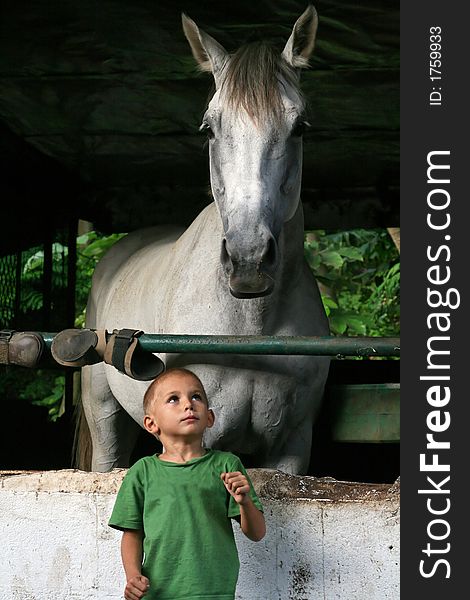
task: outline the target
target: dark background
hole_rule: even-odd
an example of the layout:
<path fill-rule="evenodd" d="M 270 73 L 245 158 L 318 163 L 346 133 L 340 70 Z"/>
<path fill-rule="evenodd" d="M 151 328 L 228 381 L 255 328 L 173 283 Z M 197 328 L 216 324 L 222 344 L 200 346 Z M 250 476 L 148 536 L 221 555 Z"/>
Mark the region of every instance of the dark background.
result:
<path fill-rule="evenodd" d="M 153 224 L 172 223 L 187 225 L 210 200 L 207 150 L 198 131 L 212 77 L 198 72 L 180 25 L 182 10 L 231 51 L 247 40 L 266 39 L 282 49 L 307 1 L 274 1 L 196 2 L 103 0 L 2 2 L 0 20 L 0 183 L 1 215 L 0 258 L 56 238 L 57 234 L 81 218 L 103 233 L 122 232 Z M 319 17 L 317 43 L 310 69 L 302 72 L 302 88 L 309 104 L 311 128 L 305 137 L 302 197 L 307 229 L 348 229 L 356 227 L 399 227 L 399 2 L 366 0 L 362 2 L 315 1 Z M 73 423 L 71 410 L 55 424 L 48 422 L 44 409 L 20 401 L 14 405 L 5 398 L 0 436 L 2 468 L 69 468 Z M 330 444 L 321 418 L 317 427 L 313 452 L 324 456 L 323 464 L 317 460 L 316 474 L 363 481 L 393 481 L 398 475 L 398 445 Z M 398 363 L 363 372 L 357 367 L 354 378 L 359 381 L 398 381 Z M 143 436 L 136 453 L 153 451 L 153 443 Z M 28 325 L 37 330 L 44 330 L 42 324 Z M 349 382 L 352 375 L 342 375 L 342 381 Z"/>
<path fill-rule="evenodd" d="M 189 224 L 209 201 L 207 153 L 198 129 L 211 83 L 211 75 L 198 73 L 180 23 L 183 10 L 230 51 L 251 39 L 267 39 L 282 49 L 295 22 L 307 5 L 307 1 L 217 1 L 195 2 L 107 0 L 103 1 L 39 0 L 27 2 L 3 2 L 0 23 L 0 189 L 3 211 L 0 255 L 41 241 L 46 230 L 67 222 L 72 214 L 91 222 L 104 232 L 120 232 L 162 222 Z M 399 2 L 366 0 L 362 2 L 316 1 L 319 20 L 317 43 L 310 69 L 302 73 L 302 87 L 310 108 L 311 127 L 305 141 L 302 197 L 306 215 L 306 229 L 399 226 Z"/>

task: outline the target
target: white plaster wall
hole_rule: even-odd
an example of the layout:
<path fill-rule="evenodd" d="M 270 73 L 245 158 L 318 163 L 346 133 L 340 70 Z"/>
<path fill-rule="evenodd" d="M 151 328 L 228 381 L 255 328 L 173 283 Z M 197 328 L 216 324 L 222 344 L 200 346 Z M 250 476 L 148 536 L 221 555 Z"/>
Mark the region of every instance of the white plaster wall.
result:
<path fill-rule="evenodd" d="M 276 485 L 285 482 L 278 496 L 262 491 L 271 474 L 250 472 L 264 504 L 268 533 L 263 541 L 256 544 L 243 537 L 235 526 L 241 562 L 237 600 L 397 600 L 399 596 L 399 495 L 379 493 L 369 486 L 363 494 L 334 495 L 335 484 L 328 484 L 334 494 L 319 493 L 312 483 L 313 478 L 298 478 L 277 473 Z M 0 600 L 122 600 L 124 583 L 119 546 L 120 534 L 106 525 L 124 471 L 114 471 L 111 475 L 69 471 L 50 472 L 0 476 Z M 309 482 L 310 496 L 302 500 L 298 483 Z"/>

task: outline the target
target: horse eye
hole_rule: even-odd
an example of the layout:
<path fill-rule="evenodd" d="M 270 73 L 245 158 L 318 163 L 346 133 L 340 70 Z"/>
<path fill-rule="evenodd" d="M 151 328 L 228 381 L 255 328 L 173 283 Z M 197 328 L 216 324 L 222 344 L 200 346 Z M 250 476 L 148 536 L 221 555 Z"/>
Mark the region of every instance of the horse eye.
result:
<path fill-rule="evenodd" d="M 295 124 L 291 134 L 294 137 L 301 137 L 306 130 L 311 125 L 306 121 L 302 120 L 298 120 Z"/>
<path fill-rule="evenodd" d="M 210 126 L 207 122 L 203 122 L 199 129 L 199 130 L 201 133 L 205 133 L 209 139 L 212 139 L 214 136 L 214 134 Z"/>

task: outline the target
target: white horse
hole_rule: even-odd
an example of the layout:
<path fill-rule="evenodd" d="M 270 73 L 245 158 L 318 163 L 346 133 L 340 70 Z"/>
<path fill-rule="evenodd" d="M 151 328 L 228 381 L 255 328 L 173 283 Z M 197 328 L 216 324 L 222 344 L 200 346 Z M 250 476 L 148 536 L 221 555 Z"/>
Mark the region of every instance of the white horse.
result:
<path fill-rule="evenodd" d="M 131 233 L 113 247 L 95 269 L 87 311 L 86 327 L 96 329 L 135 328 L 150 333 L 192 334 L 327 335 L 329 331 L 318 288 L 303 256 L 303 214 L 300 199 L 302 156 L 302 133 L 305 123 L 304 102 L 298 87 L 299 69 L 306 65 L 314 46 L 317 23 L 316 10 L 310 5 L 297 21 L 282 54 L 266 43 L 250 43 L 231 55 L 216 41 L 183 14 L 183 28 L 199 67 L 213 74 L 216 89 L 199 127 L 209 138 L 210 176 L 214 202 L 205 208 L 185 232 L 158 226 Z M 159 354 L 166 366 L 188 366 L 203 382 L 216 418 L 214 427 L 208 430 L 204 442 L 209 447 L 233 451 L 243 457 L 248 466 L 274 468 L 297 474 L 305 474 L 309 464 L 313 423 L 321 402 L 329 364 L 328 357 L 293 357 L 202 354 Z M 136 381 L 103 362 L 82 368 L 82 403 L 92 440 L 92 469 L 100 472 L 127 466 L 143 420 L 142 398 L 149 382 Z"/>

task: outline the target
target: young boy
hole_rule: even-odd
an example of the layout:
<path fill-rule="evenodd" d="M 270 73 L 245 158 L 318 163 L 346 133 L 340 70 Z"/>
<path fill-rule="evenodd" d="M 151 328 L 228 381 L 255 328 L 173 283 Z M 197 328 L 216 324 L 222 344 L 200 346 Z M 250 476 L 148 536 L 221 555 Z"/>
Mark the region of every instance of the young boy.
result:
<path fill-rule="evenodd" d="M 121 553 L 127 581 L 124 593 L 126 600 L 219 600 L 233 600 L 238 576 L 239 564 L 230 518 L 239 520 L 242 531 L 250 540 L 259 541 L 265 536 L 265 523 L 261 505 L 240 460 L 232 453 L 203 449 L 202 440 L 204 430 L 214 424 L 214 413 L 210 410 L 202 383 L 194 373 L 185 369 L 169 369 L 154 380 L 144 395 L 144 427 L 162 442 L 163 450 L 161 454 L 142 458 L 128 470 L 117 496 L 109 525 L 123 531 Z"/>

